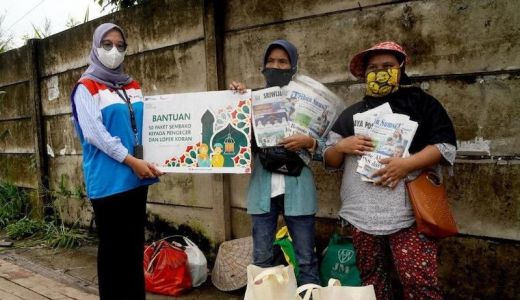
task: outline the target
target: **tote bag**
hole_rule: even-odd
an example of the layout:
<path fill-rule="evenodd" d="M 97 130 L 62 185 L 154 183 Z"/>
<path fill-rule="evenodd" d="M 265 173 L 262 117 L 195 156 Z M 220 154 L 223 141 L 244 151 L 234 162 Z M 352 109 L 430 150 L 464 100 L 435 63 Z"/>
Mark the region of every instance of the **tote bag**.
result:
<path fill-rule="evenodd" d="M 262 268 L 251 264 L 247 268 L 247 273 L 248 281 L 244 300 L 276 300 L 295 299 L 295 295 L 297 287 L 296 280 L 292 266 L 279 266 L 267 268 Z"/>
<path fill-rule="evenodd" d="M 317 289 L 312 289 L 312 300 L 376 300 L 375 291 L 373 285 L 358 287 L 342 286 L 338 280 L 334 279 L 330 279 L 328 285 L 328 286 Z"/>
<path fill-rule="evenodd" d="M 361 284 L 360 274 L 356 264 L 356 254 L 351 240 L 347 238 L 342 238 L 338 233 L 334 233 L 330 239 L 327 247 L 324 251 L 322 261 L 320 265 L 320 280 L 323 285 L 328 283 L 329 279 L 334 278 L 339 280 L 343 286 L 360 286 Z"/>

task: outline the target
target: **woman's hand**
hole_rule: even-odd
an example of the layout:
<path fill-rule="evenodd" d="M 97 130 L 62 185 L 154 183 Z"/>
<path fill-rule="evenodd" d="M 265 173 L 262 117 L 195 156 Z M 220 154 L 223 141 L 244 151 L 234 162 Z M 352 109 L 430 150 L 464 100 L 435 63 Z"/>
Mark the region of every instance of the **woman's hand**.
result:
<path fill-rule="evenodd" d="M 284 146 L 284 148 L 285 148 L 291 151 L 297 151 L 301 149 L 308 149 L 312 148 L 315 142 L 314 139 L 306 135 L 300 134 L 297 134 L 290 136 L 283 139 L 280 144 Z"/>
<path fill-rule="evenodd" d="M 402 179 L 408 174 L 413 171 L 433 166 L 441 161 L 442 155 L 438 148 L 434 145 L 427 145 L 425 148 L 409 157 L 403 158 L 397 158 L 399 157 L 381 159 L 380 162 L 386 166 L 374 173 L 374 177 L 381 176 L 381 179 L 374 184 L 388 186 L 394 188 L 399 182 Z"/>
<path fill-rule="evenodd" d="M 156 167 L 150 163 L 148 162 L 147 161 L 148 167 L 152 172 L 155 176 L 156 177 L 158 177 L 164 175 L 165 173 L 161 171 Z"/>
<path fill-rule="evenodd" d="M 130 155 L 127 155 L 127 156 L 123 162 L 132 168 L 133 172 L 141 179 L 155 178 L 156 177 L 163 175 L 164 173 L 159 170 L 154 166 L 152 164 L 141 159 L 138 159 Z"/>
<path fill-rule="evenodd" d="M 346 138 L 341 139 L 334 147 L 336 151 L 347 154 L 352 155 L 363 155 L 367 152 L 373 151 L 374 147 L 371 138 L 367 136 L 359 135 L 353 135 L 355 136 L 350 136 Z"/>
<path fill-rule="evenodd" d="M 235 91 L 237 91 L 243 94 L 244 93 L 245 93 L 247 88 L 245 84 L 240 82 L 234 81 L 232 81 L 229 85 L 229 89 Z"/>
<path fill-rule="evenodd" d="M 393 189 L 399 182 L 401 180 L 407 176 L 407 174 L 413 170 L 409 162 L 409 158 L 390 157 L 392 158 L 385 158 L 380 160 L 380 163 L 384 164 L 384 167 L 380 169 L 373 174 L 373 177 L 379 177 L 380 175 L 380 179 L 374 183 L 377 185 L 387 186 Z"/>

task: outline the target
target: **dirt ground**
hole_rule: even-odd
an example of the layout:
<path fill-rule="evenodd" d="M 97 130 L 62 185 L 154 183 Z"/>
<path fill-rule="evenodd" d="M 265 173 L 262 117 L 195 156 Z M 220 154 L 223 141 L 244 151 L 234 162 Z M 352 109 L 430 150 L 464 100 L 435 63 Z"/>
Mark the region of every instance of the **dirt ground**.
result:
<path fill-rule="evenodd" d="M 19 242 L 15 242 L 13 247 L 7 248 L 0 248 L 0 258 L 46 277 L 76 288 L 92 294 L 97 294 L 96 254 L 97 250 L 96 245 L 88 245 L 75 249 L 50 249 L 38 243 Z M 195 288 L 178 297 L 173 297 L 151 294 L 147 294 L 147 299 L 152 300 L 158 300 L 179 299 L 186 300 L 190 299 L 209 300 L 230 300 L 243 299 L 243 290 L 230 293 L 221 292 L 212 285 L 209 277 L 205 284 L 200 287 Z"/>

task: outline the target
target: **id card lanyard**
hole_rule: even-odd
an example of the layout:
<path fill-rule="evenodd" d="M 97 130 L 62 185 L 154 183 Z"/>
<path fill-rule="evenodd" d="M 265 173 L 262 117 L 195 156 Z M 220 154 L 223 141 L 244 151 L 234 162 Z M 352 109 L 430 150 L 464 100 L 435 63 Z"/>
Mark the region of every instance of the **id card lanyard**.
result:
<path fill-rule="evenodd" d="M 138 130 L 136 124 L 135 113 L 132 106 L 130 99 L 126 93 L 127 92 L 123 89 L 122 88 L 123 95 L 121 95 L 118 89 L 115 89 L 115 91 L 118 95 L 127 105 L 129 111 L 132 130 L 134 134 L 134 157 L 141 159 L 143 158 L 143 152 L 142 145 L 139 144 L 138 139 Z"/>

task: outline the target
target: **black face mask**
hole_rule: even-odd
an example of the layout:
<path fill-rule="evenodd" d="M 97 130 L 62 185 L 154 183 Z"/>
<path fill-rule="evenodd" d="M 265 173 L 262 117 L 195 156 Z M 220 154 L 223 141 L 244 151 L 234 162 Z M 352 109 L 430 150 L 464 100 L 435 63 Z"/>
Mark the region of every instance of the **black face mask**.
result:
<path fill-rule="evenodd" d="M 278 86 L 284 86 L 288 84 L 291 80 L 293 75 L 294 75 L 294 71 L 291 69 L 280 69 L 268 68 L 264 68 L 262 72 L 265 78 L 267 85 L 267 87 Z"/>

